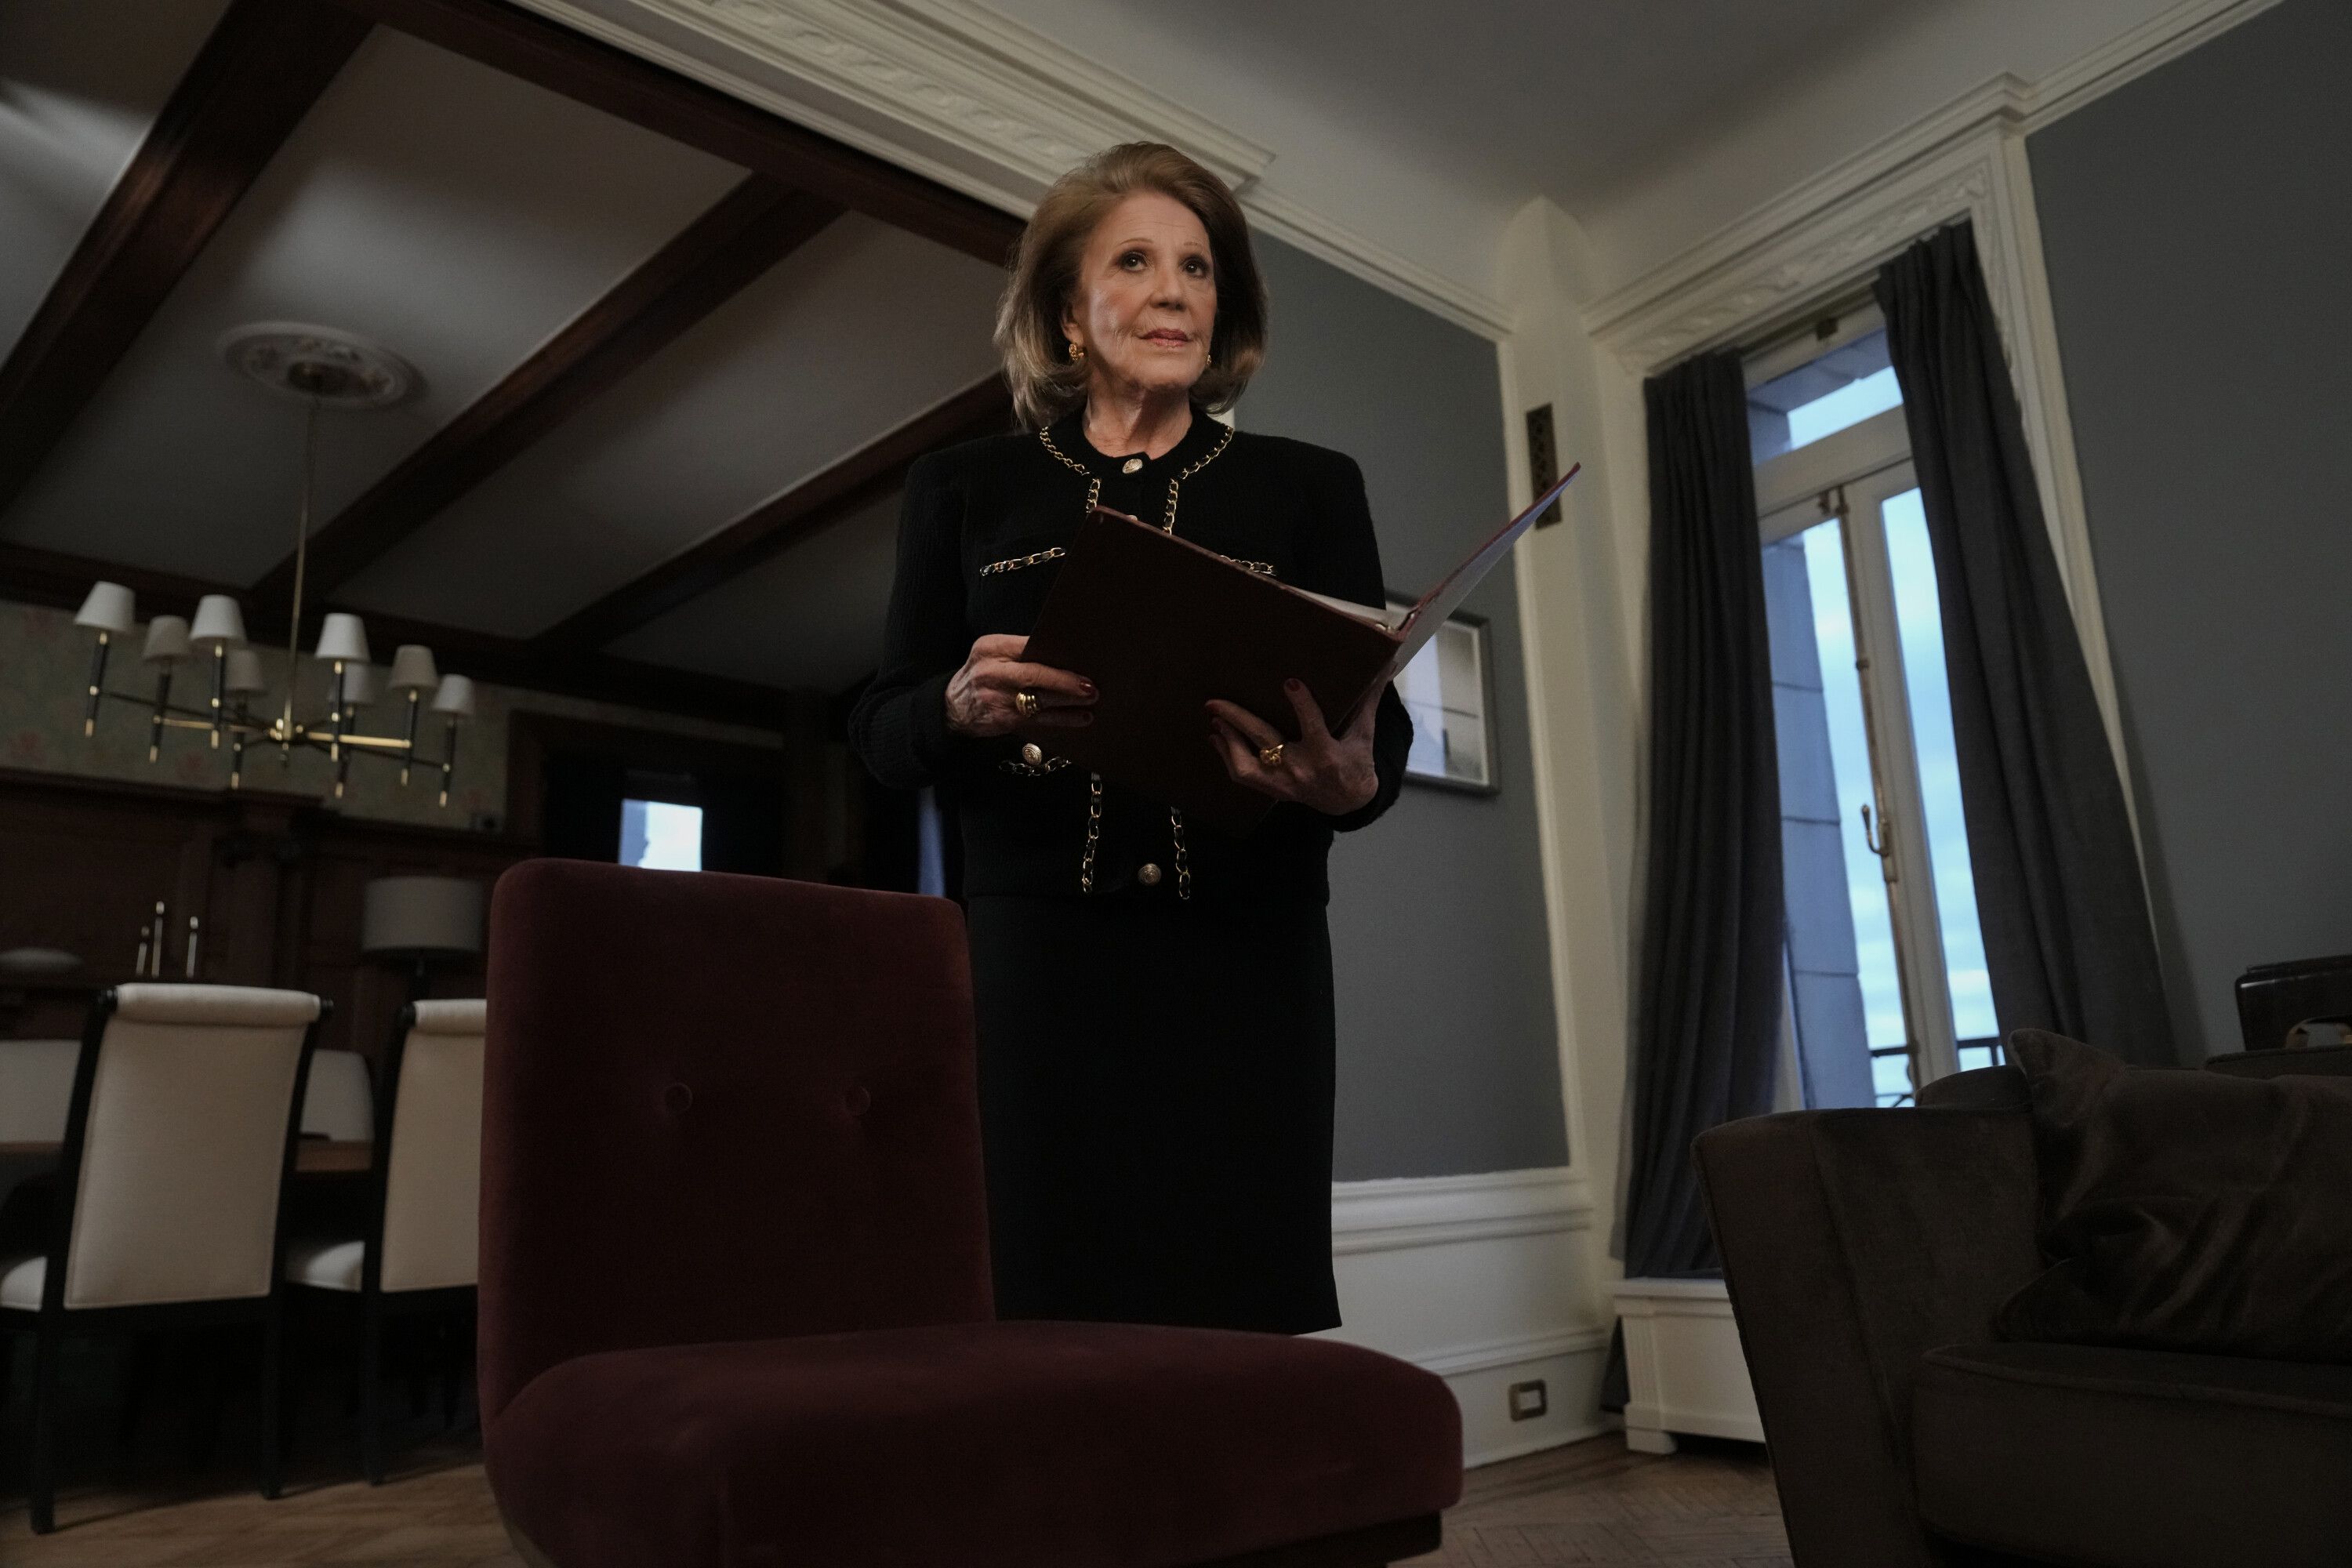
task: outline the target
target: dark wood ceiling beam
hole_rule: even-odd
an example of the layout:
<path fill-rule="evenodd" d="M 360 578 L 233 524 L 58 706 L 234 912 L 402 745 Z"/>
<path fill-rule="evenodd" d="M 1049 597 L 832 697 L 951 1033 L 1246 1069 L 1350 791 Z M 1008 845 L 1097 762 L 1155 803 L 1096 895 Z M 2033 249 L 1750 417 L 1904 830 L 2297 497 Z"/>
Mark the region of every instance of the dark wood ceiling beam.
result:
<path fill-rule="evenodd" d="M 1012 413 L 1011 398 L 1002 377 L 992 376 L 879 437 L 813 477 L 764 502 L 704 541 L 623 585 L 532 639 L 530 647 L 537 658 L 554 665 L 583 658 L 787 549 L 902 485 L 907 469 L 917 458 L 941 447 L 1008 429 Z"/>
<path fill-rule="evenodd" d="M 431 646 L 443 669 L 490 682 L 774 730 L 785 726 L 795 697 L 782 689 L 606 657 L 591 657 L 553 668 L 534 658 L 520 640 L 370 612 L 365 615 L 375 655 L 383 659 L 402 642 Z M 165 614 L 191 615 L 202 595 L 224 592 L 241 598 L 254 645 L 282 657 L 289 630 L 284 602 L 259 602 L 231 586 L 163 572 L 98 561 L 21 545 L 0 543 L 0 598 L 69 610 L 78 608 L 94 580 L 119 582 L 137 594 L 142 616 Z M 306 640 L 315 634 L 315 620 L 306 616 Z M 121 689 L 122 665 L 118 660 L 116 684 Z"/>
<path fill-rule="evenodd" d="M 333 0 L 345 9 L 717 156 L 987 261 L 1004 265 L 1023 226 L 1019 219 L 918 174 L 837 142 L 719 90 L 500 0 Z"/>
<path fill-rule="evenodd" d="M 320 603 L 444 509 L 667 346 L 831 223 L 843 210 L 838 204 L 755 175 L 745 180 L 310 536 L 305 595 Z M 263 600 L 290 597 L 296 565 L 290 553 L 254 586 Z"/>
<path fill-rule="evenodd" d="M 16 499 L 236 205 L 370 30 L 365 17 L 308 0 L 235 0 L 198 53 L 0 370 L 0 511 Z"/>

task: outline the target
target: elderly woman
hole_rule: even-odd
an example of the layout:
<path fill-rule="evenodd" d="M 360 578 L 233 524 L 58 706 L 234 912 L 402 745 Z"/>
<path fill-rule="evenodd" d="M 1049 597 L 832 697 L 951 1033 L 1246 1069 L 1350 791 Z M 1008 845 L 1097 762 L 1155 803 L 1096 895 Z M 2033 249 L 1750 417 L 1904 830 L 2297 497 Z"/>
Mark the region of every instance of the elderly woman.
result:
<path fill-rule="evenodd" d="M 1339 735 L 1294 681 L 1295 739 L 1233 703 L 1210 703 L 1200 726 L 1234 778 L 1280 802 L 1249 837 L 1231 838 L 1067 763 L 1055 738 L 1088 722 L 1096 690 L 1085 673 L 1024 662 L 1027 634 L 1082 518 L 1099 501 L 1300 588 L 1376 605 L 1384 590 L 1360 470 L 1341 453 L 1219 424 L 1265 353 L 1265 299 L 1239 205 L 1217 177 L 1172 148 L 1142 142 L 1111 149 L 1059 180 L 1039 204 L 1020 246 L 994 334 L 1026 433 L 981 440 L 926 457 L 909 471 L 882 664 L 850 721 L 856 749 L 887 784 L 940 787 L 961 818 L 980 1056 L 980 1092 L 998 1310 L 1003 1317 L 1088 1319 L 1302 1332 L 1338 1324 L 1329 1234 L 1335 1024 L 1325 864 L 1333 835 L 1371 823 L 1397 796 L 1412 727 L 1392 688 Z"/>

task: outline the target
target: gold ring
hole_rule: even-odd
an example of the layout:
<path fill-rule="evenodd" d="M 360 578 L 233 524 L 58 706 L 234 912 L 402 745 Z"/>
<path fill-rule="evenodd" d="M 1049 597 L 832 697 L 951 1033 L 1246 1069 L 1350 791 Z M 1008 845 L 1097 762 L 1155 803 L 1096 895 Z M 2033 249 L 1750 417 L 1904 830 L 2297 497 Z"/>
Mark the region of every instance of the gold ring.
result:
<path fill-rule="evenodd" d="M 1277 742 L 1273 744 L 1260 749 L 1257 754 L 1262 765 L 1268 767 L 1278 767 L 1284 765 L 1285 742 Z"/>
<path fill-rule="evenodd" d="M 1024 689 L 1017 691 L 1013 697 L 1017 712 L 1024 718 L 1034 718 L 1040 710 L 1040 701 L 1035 691 Z"/>

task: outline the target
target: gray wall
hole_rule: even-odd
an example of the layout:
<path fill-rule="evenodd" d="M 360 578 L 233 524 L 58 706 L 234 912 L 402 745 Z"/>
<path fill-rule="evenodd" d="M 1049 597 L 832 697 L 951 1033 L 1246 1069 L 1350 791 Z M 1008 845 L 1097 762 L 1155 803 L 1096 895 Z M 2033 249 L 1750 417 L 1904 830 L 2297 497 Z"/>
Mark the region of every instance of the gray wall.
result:
<path fill-rule="evenodd" d="M 2031 137 L 2029 146 L 2107 629 L 2113 647 L 2171 1008 L 2188 1057 L 2239 1048 L 2231 983 L 2252 963 L 2352 951 L 2352 7 L 2340 0 L 2289 0 Z"/>
<path fill-rule="evenodd" d="M 1508 562 L 1475 595 L 1466 608 L 1488 618 L 1500 794 L 1480 797 L 1411 783 L 1389 816 L 1334 847 L 1332 915 L 1339 1047 L 1335 1173 L 1339 1180 L 1472 1173 L 1559 1164 L 1567 1160 L 1519 628 Z M 1349 453 L 1363 467 L 1390 591 L 1416 596 L 1507 515 L 1500 390 L 1494 346 L 1292 247 L 1261 237 L 1256 243 L 1272 297 L 1272 342 L 1266 363 L 1235 413 L 1241 428 L 1312 441 Z"/>

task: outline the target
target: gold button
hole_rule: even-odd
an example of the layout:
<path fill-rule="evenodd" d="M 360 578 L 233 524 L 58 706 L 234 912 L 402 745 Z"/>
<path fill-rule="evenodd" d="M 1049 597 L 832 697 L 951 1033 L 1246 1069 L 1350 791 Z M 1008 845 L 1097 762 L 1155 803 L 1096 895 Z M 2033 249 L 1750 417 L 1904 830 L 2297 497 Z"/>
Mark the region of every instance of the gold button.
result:
<path fill-rule="evenodd" d="M 1040 746 L 1033 742 L 1024 744 L 1021 750 L 1022 760 L 1028 765 L 1034 766 L 1041 765 L 1044 759 L 1044 754 Z"/>
<path fill-rule="evenodd" d="M 1139 457 L 1130 457 L 1121 465 L 1122 474 L 1132 475 L 1142 469 L 1144 460 Z"/>
<path fill-rule="evenodd" d="M 1145 887 L 1153 887 L 1158 885 L 1161 879 L 1161 870 L 1156 863 L 1146 863 L 1139 868 L 1137 875 L 1139 882 Z"/>

